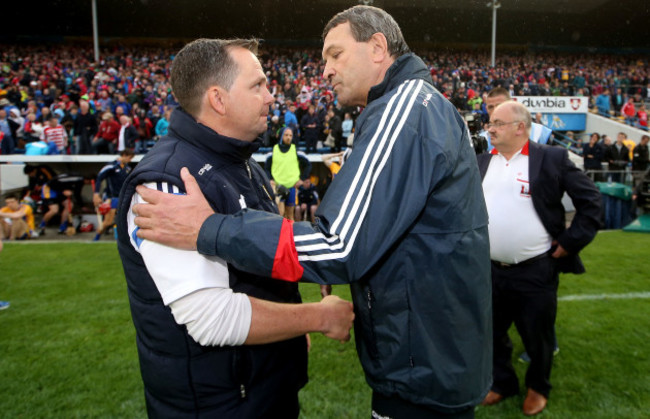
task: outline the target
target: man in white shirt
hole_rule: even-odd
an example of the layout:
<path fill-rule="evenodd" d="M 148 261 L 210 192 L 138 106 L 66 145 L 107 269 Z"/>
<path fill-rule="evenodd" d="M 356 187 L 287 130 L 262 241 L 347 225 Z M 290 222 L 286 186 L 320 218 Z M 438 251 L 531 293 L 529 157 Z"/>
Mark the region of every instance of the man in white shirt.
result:
<path fill-rule="evenodd" d="M 489 218 L 490 255 L 492 260 L 493 324 L 494 359 L 492 389 L 483 401 L 483 405 L 492 405 L 519 392 L 519 383 L 511 362 L 512 344 L 508 336 L 508 329 L 515 324 L 531 360 L 526 376 L 527 395 L 523 405 L 524 415 L 536 415 L 545 409 L 551 388 L 550 377 L 554 346 L 554 325 L 557 307 L 557 290 L 560 272 L 584 273 L 584 268 L 577 254 L 594 238 L 600 223 L 600 195 L 593 182 L 570 161 L 565 148 L 542 146 L 530 140 L 531 115 L 522 104 L 508 100 L 494 108 L 490 119 L 489 130 L 494 148 L 492 152 L 479 155 L 478 160 Z M 566 229 L 565 212 L 561 202 L 564 192 L 568 193 L 576 209 L 576 213 L 570 227 Z"/>

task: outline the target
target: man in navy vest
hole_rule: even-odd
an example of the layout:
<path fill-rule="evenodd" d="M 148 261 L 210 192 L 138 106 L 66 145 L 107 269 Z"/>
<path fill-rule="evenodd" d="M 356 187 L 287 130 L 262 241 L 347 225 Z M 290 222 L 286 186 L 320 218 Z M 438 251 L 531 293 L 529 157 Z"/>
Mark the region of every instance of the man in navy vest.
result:
<path fill-rule="evenodd" d="M 320 332 L 333 339 L 348 341 L 353 319 L 352 304 L 333 296 L 326 297 L 320 303 L 302 304 L 296 285 L 245 272 L 217 257 L 206 257 L 195 251 L 183 251 L 138 238 L 132 206 L 142 201 L 135 188 L 139 185 L 175 194 L 185 193 L 179 173 L 185 167 L 183 176 L 195 175 L 197 186 L 218 212 L 231 214 L 250 208 L 278 214 L 268 179 L 250 155 L 261 146 L 257 138 L 266 128 L 267 116 L 273 97 L 266 88 L 267 80 L 256 56 L 257 40 L 198 40 L 186 45 L 174 58 L 170 82 L 180 106 L 172 114 L 168 131 L 127 178 L 120 197 L 118 228 L 118 246 L 124 267 L 149 415 L 153 417 L 183 418 L 188 417 L 298 417 L 298 391 L 307 381 L 307 332 Z M 184 213 L 183 218 L 194 217 L 193 213 Z"/>

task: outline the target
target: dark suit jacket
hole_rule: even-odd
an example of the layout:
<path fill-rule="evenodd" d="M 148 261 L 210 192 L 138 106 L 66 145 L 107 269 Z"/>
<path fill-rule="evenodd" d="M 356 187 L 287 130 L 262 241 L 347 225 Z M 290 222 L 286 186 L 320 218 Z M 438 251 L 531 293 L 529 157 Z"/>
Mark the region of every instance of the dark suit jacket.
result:
<path fill-rule="evenodd" d="M 578 254 L 594 237 L 601 224 L 601 197 L 600 193 L 591 180 L 569 160 L 567 150 L 563 148 L 537 144 L 529 141 L 529 173 L 530 191 L 534 207 L 548 233 L 570 254 L 566 257 L 558 260 L 558 269 L 562 272 L 581 273 L 585 271 Z M 564 192 L 568 193 L 576 209 L 576 213 L 570 226 L 566 229 L 565 210 L 561 202 Z M 486 173 L 492 154 L 485 153 L 477 156 L 481 176 L 482 180 Z"/>

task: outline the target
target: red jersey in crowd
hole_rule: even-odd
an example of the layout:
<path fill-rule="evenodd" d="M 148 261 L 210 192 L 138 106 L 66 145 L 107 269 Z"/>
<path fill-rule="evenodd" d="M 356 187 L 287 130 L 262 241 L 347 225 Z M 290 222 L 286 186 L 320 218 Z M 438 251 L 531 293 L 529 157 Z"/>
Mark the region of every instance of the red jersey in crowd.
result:
<path fill-rule="evenodd" d="M 105 120 L 101 122 L 97 135 L 98 138 L 102 138 L 108 142 L 115 143 L 119 135 L 120 129 L 121 127 L 119 123 L 113 119 L 108 119 L 110 120 Z"/>
<path fill-rule="evenodd" d="M 644 109 L 637 111 L 637 115 L 639 124 L 640 125 L 644 127 L 648 127 L 648 115 L 645 109 Z"/>
<path fill-rule="evenodd" d="M 57 151 L 62 152 L 67 145 L 67 134 L 64 127 L 60 125 L 54 127 L 48 126 L 43 131 L 42 137 L 45 142 L 50 143 L 52 142 L 56 144 Z"/>

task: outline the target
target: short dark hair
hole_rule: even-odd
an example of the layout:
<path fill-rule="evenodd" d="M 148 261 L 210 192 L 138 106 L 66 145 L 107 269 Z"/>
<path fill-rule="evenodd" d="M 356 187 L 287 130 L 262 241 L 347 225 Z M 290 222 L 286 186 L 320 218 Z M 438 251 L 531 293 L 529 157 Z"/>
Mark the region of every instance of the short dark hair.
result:
<path fill-rule="evenodd" d="M 197 116 L 200 110 L 201 103 L 204 93 L 210 86 L 217 85 L 227 90 L 231 87 L 237 75 L 238 69 L 237 64 L 232 58 L 229 52 L 233 48 L 242 47 L 257 55 L 259 43 L 257 39 L 234 39 L 226 40 L 201 38 L 187 44 L 180 50 L 172 62 L 171 75 L 172 90 L 176 99 L 183 109 L 193 116 Z"/>
<path fill-rule="evenodd" d="M 495 87 L 489 91 L 487 97 L 492 98 L 492 97 L 501 96 L 505 96 L 507 100 L 511 100 L 510 96 L 509 91 L 502 87 Z"/>
<path fill-rule="evenodd" d="M 331 29 L 341 24 L 349 23 L 353 38 L 358 42 L 367 42 L 376 33 L 382 33 L 386 38 L 388 46 L 388 52 L 394 57 L 398 57 L 411 51 L 405 41 L 399 26 L 392 16 L 380 8 L 369 6 L 357 5 L 341 12 L 336 15 L 328 22 L 323 31 L 322 37 L 323 41 Z"/>
<path fill-rule="evenodd" d="M 121 151 L 119 155 L 122 157 L 127 156 L 135 156 L 135 154 L 133 150 L 129 148 L 125 148 L 125 149 Z"/>

